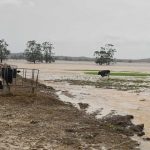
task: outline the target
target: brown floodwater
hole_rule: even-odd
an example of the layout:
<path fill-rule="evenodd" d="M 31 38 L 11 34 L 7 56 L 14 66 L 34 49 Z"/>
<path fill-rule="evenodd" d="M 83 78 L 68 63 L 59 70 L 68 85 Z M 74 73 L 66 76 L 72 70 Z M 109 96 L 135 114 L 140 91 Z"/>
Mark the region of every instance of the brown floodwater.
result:
<path fill-rule="evenodd" d="M 108 66 L 100 66 L 96 65 L 92 62 L 71 62 L 59 61 L 53 64 L 32 64 L 25 61 L 19 61 L 9 60 L 7 62 L 13 65 L 17 65 L 19 67 L 29 68 L 40 69 L 40 74 L 39 78 L 41 82 L 45 84 L 53 87 L 57 90 L 57 94 L 58 94 L 61 100 L 70 102 L 74 104 L 78 107 L 78 102 L 88 103 L 90 106 L 87 111 L 92 112 L 98 110 L 100 111 L 99 118 L 106 115 L 113 111 L 117 114 L 125 115 L 128 114 L 135 116 L 133 122 L 136 124 L 140 124 L 144 123 L 145 129 L 145 133 L 146 133 L 145 137 L 150 137 L 150 99 L 150 90 L 147 90 L 138 94 L 133 92 L 123 91 L 119 91 L 112 89 L 104 89 L 96 88 L 93 86 L 89 86 L 71 85 L 66 82 L 54 82 L 55 79 L 64 79 L 87 80 L 93 80 L 95 81 L 100 80 L 100 77 L 94 76 L 85 75 L 82 70 L 96 70 L 109 69 L 115 71 L 127 71 L 146 72 L 150 72 L 150 64 L 146 63 L 118 63 L 114 65 Z M 146 150 L 150 150 L 150 142 L 142 142 L 141 138 L 137 138 L 141 143 L 141 149 Z M 63 93 L 67 91 L 72 96 L 68 96 Z M 146 80 L 150 80 L 149 78 Z"/>

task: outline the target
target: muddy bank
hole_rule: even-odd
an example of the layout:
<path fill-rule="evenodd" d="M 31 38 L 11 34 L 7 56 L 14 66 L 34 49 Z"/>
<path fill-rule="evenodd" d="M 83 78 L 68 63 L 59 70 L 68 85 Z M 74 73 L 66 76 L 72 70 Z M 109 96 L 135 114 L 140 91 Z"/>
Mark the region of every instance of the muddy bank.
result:
<path fill-rule="evenodd" d="M 111 89 L 105 89 L 93 88 L 93 86 L 85 85 L 80 85 L 80 82 L 74 82 L 79 84 L 75 85 L 73 81 L 71 83 L 59 81 L 60 82 L 56 81 L 47 82 L 46 81 L 47 85 L 52 85 L 59 92 L 57 92 L 60 98 L 65 101 L 73 103 L 77 107 L 82 109 L 87 107 L 88 106 L 84 104 L 88 104 L 90 106 L 87 108 L 87 112 L 91 113 L 96 110 L 97 117 L 102 117 L 107 115 L 108 114 L 113 112 L 113 114 L 124 115 L 131 114 L 135 116 L 132 120 L 135 124 L 140 124 L 144 123 L 145 128 L 144 129 L 144 130 L 146 134 L 140 138 L 133 138 L 137 140 L 141 143 L 140 149 L 145 150 L 149 150 L 150 144 L 148 141 L 142 140 L 144 137 L 144 139 L 149 137 L 149 120 L 147 120 L 149 113 L 147 113 L 149 109 L 149 99 L 146 91 L 144 92 L 129 92 L 122 90 L 124 91 L 118 91 Z M 142 132 L 138 135 L 143 135 L 144 133 Z M 70 96 L 67 95 L 72 95 L 72 97 Z M 142 117 L 140 116 L 145 115 Z M 137 81 L 140 82 L 142 81 Z"/>
<path fill-rule="evenodd" d="M 116 85 L 121 88 L 121 92 L 119 87 L 119 91 L 111 89 L 107 89 L 108 86 L 111 86 L 111 82 L 106 88 L 106 89 L 101 88 L 100 90 L 96 88 L 88 86 L 80 85 L 69 85 L 65 82 L 53 82 L 54 80 L 61 79 L 63 80 L 68 79 L 73 80 L 77 80 L 88 79 L 85 81 L 94 81 L 94 82 L 98 80 L 98 78 L 85 75 L 79 71 L 74 71 L 80 69 L 82 70 L 86 68 L 87 69 L 97 69 L 100 67 L 98 66 L 93 65 L 87 64 L 89 65 L 75 64 L 70 63 L 72 64 L 57 63 L 49 65 L 43 64 L 27 64 L 26 62 L 20 63 L 20 61 L 15 63 L 19 66 L 18 67 L 36 68 L 40 69 L 40 80 L 45 84 L 52 86 L 56 89 L 57 89 L 57 92 L 62 100 L 71 102 L 72 103 L 87 103 L 91 106 L 89 107 L 91 111 L 98 110 L 102 108 L 104 108 L 102 111 L 103 116 L 104 116 L 113 110 L 116 110 L 117 114 L 122 114 L 124 115 L 129 114 L 133 114 L 135 117 L 134 121 L 136 124 L 143 123 L 145 124 L 145 130 L 147 136 L 149 132 L 149 126 L 150 124 L 147 118 L 149 118 L 149 114 L 147 113 L 149 109 L 149 92 L 147 91 L 143 91 L 139 93 L 139 90 L 137 91 L 138 93 L 133 93 L 125 92 L 126 89 L 129 90 L 126 85 L 122 86 L 118 86 L 119 84 Z M 138 67 L 133 67 L 133 63 L 131 66 L 127 65 L 126 67 L 122 66 L 108 66 L 108 69 L 116 71 L 127 71 L 132 70 L 136 71 L 136 70 L 144 71 L 148 72 L 149 70 L 147 66 L 144 70 L 143 69 L 143 64 L 139 69 L 139 65 L 136 66 Z M 87 106 L 81 104 L 81 108 L 83 109 L 87 107 Z M 42 90 L 42 96 L 46 95 L 45 94 L 45 90 Z M 145 83 L 142 83 L 143 88 L 146 88 Z M 140 87 L 137 83 L 137 88 Z M 149 150 L 149 146 L 148 144 L 147 149 Z M 131 84 L 131 89 L 133 89 Z M 103 67 L 106 69 L 106 66 Z M 42 81 L 46 80 L 46 82 Z M 125 87 L 125 89 L 123 88 L 121 87 Z M 146 148 L 142 149 L 146 150 Z M 124 83 L 124 80 L 123 82 L 120 83 Z M 52 94 L 53 92 L 49 93 Z M 97 112 L 93 113 L 96 114 Z M 15 64 L 14 61 L 13 64 Z M 104 149 L 106 148 L 101 148 Z"/>
<path fill-rule="evenodd" d="M 122 116 L 118 115 L 110 115 L 103 117 L 101 120 L 102 122 L 108 126 L 109 126 L 115 130 L 115 131 L 121 133 L 119 132 L 123 133 L 128 136 L 135 136 L 133 135 L 137 134 L 137 136 L 141 136 L 145 135 L 144 130 L 143 132 L 144 128 L 144 124 L 135 125 L 132 123 L 132 119 L 133 119 L 135 118 L 131 115 Z"/>
<path fill-rule="evenodd" d="M 13 150 L 28 149 L 43 149 L 47 150 L 52 149 L 61 150 L 68 149 L 72 150 L 81 149 L 89 149 L 89 150 L 93 148 L 98 150 L 111 149 L 120 150 L 118 149 L 126 150 L 137 149 L 138 143 L 130 139 L 130 134 L 128 134 L 128 131 L 122 130 L 118 130 L 118 128 L 124 128 L 126 123 L 126 119 L 122 119 L 122 116 L 112 117 L 112 115 L 110 120 L 106 118 L 103 120 L 95 118 L 95 115 L 91 114 L 86 114 L 85 109 L 79 110 L 70 103 L 65 103 L 59 100 L 53 88 L 44 86 L 40 84 L 37 94 L 30 94 L 24 87 L 23 89 L 19 88 L 17 93 L 17 88 L 13 93 L 13 89 L 11 90 L 13 94 L 5 96 L 0 95 L 0 149 L 6 150 L 9 149 Z M 120 120 L 125 122 L 116 124 L 116 120 Z M 127 122 L 130 122 L 131 118 L 127 118 Z M 115 121 L 112 120 L 116 118 Z"/>
<path fill-rule="evenodd" d="M 141 85 L 141 82 L 145 82 L 146 81 L 136 80 L 132 80 L 133 83 L 137 84 L 138 87 L 134 88 L 134 89 L 127 86 L 123 86 L 124 83 L 121 79 L 122 84 L 118 84 L 114 85 L 107 83 L 106 80 L 100 81 L 96 83 L 96 82 L 77 80 L 65 80 L 57 81 L 59 80 L 50 81 L 44 82 L 48 85 L 52 85 L 59 92 L 57 92 L 62 100 L 71 102 L 72 103 L 77 104 L 83 102 L 81 103 L 86 103 L 90 105 L 87 111 L 91 113 L 92 111 L 101 110 L 99 117 L 105 116 L 113 110 L 115 110 L 115 113 L 118 114 L 124 115 L 131 114 L 136 117 L 133 119 L 134 123 L 139 124 L 144 123 L 146 128 L 145 127 L 146 135 L 150 137 L 150 122 L 146 119 L 150 117 L 148 112 L 150 105 L 149 93 L 149 89 L 145 87 L 144 89 Z M 66 92 L 73 96 L 71 98 L 64 94 L 63 92 L 64 88 Z M 120 82 L 120 79 L 115 79 L 115 81 Z M 100 85 L 101 87 L 98 86 L 97 88 L 93 87 L 96 85 Z M 131 83 L 130 82 L 126 81 L 129 85 Z M 109 79 L 111 80 L 110 82 L 114 80 L 114 79 Z M 125 87 L 129 87 L 126 90 Z"/>

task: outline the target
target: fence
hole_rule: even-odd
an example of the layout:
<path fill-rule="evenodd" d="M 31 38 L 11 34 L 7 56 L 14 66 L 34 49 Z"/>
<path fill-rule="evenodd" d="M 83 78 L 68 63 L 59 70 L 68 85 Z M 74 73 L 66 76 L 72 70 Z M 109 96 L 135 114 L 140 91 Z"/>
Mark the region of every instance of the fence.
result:
<path fill-rule="evenodd" d="M 6 65 L 8 66 L 1 66 L 0 69 L 0 88 L 2 92 L 6 93 L 10 93 L 13 88 L 13 91 L 17 89 L 19 90 L 20 86 L 22 88 L 26 88 L 33 93 L 34 93 L 38 86 L 38 84 L 39 70 L 37 69 L 19 68 L 16 67 L 18 66 L 10 66 Z"/>

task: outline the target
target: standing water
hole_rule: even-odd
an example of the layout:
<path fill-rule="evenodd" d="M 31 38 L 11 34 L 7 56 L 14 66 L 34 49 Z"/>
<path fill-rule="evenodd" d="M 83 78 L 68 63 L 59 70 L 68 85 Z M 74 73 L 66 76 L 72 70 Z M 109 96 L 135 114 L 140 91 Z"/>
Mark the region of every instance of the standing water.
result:
<path fill-rule="evenodd" d="M 123 91 L 119 91 L 112 89 L 104 89 L 96 88 L 92 86 L 70 85 L 69 83 L 65 82 L 53 82 L 58 79 L 61 80 L 67 79 L 78 80 L 96 80 L 100 78 L 96 76 L 92 77 L 84 74 L 82 70 L 98 70 L 107 69 L 115 71 L 122 71 L 149 72 L 149 64 L 137 64 L 131 63 L 133 64 L 122 63 L 111 66 L 98 66 L 93 63 L 89 62 L 81 62 L 83 63 L 75 62 L 69 62 L 59 61 L 53 64 L 30 64 L 25 61 L 9 61 L 6 63 L 10 63 L 19 67 L 36 69 L 40 69 L 40 76 L 39 78 L 41 82 L 56 89 L 59 96 L 61 100 L 70 102 L 74 104 L 78 107 L 78 103 L 80 102 L 84 103 L 88 103 L 90 106 L 87 111 L 92 112 L 97 110 L 101 110 L 101 114 L 97 117 L 101 117 L 106 115 L 113 111 L 114 111 L 118 114 L 123 115 L 129 114 L 134 116 L 134 124 L 144 124 L 145 128 L 145 133 L 146 133 L 145 137 L 150 137 L 150 119 L 149 121 L 150 115 L 149 111 L 150 105 L 150 90 L 145 91 L 137 94 L 138 93 Z M 150 142 L 145 142 L 139 138 L 135 138 L 141 142 L 141 149 L 146 150 L 150 150 Z M 68 92 L 71 96 L 65 94 L 63 93 Z"/>

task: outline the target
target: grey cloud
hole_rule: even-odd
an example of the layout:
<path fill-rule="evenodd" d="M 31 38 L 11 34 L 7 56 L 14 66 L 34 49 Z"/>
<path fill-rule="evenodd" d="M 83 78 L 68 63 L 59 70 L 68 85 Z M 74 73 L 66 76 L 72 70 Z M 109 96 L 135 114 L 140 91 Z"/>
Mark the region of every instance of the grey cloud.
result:
<path fill-rule="evenodd" d="M 0 0 L 0 6 L 2 7 L 3 6 L 10 5 L 19 6 L 19 7 L 24 5 L 33 7 L 34 5 L 35 7 L 35 3 L 34 0 Z"/>
<path fill-rule="evenodd" d="M 150 0 L 0 0 L 0 16 L 1 20 L 0 27 L 0 38 L 5 38 L 10 45 L 11 52 L 17 52 L 25 50 L 25 43 L 29 40 L 35 39 L 40 42 L 45 40 L 50 41 L 55 43 L 55 50 L 57 55 L 66 55 L 79 56 L 81 55 L 92 56 L 94 50 L 102 46 L 106 43 L 111 43 L 115 45 L 118 50 L 116 57 L 150 57 L 149 45 L 150 37 L 150 33 L 149 29 L 150 23 Z M 133 55 L 135 51 L 136 48 L 136 55 Z M 13 7 L 18 6 L 20 7 Z"/>
<path fill-rule="evenodd" d="M 0 5 L 6 5 L 10 4 L 13 5 L 17 5 L 17 6 L 21 4 L 21 1 L 19 0 L 0 0 Z"/>

